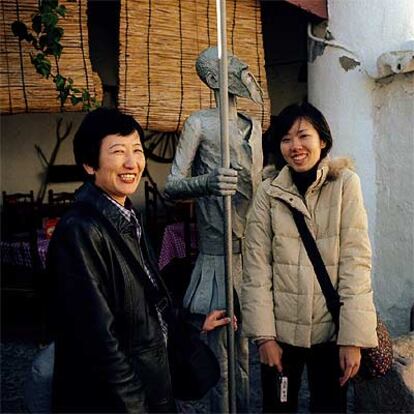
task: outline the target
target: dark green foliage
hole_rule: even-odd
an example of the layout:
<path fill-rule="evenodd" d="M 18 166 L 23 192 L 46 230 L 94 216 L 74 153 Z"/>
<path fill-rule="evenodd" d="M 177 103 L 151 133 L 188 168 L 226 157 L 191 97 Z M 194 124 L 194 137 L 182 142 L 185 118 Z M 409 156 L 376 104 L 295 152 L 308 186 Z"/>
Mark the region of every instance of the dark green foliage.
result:
<path fill-rule="evenodd" d="M 31 55 L 31 61 L 35 68 L 37 73 L 38 73 L 43 76 L 43 77 L 48 78 L 51 73 L 51 65 L 50 60 L 45 57 L 44 53 L 39 52 L 36 56 Z"/>
<path fill-rule="evenodd" d="M 59 5 L 58 0 L 43 0 L 40 4 L 37 12 L 32 15 L 32 23 L 31 27 L 33 32 L 29 31 L 27 26 L 24 22 L 18 21 L 13 22 L 11 26 L 13 34 L 21 41 L 26 41 L 31 44 L 37 53 L 30 54 L 31 62 L 35 68 L 36 72 L 45 78 L 51 77 L 56 87 L 58 93 L 57 97 L 60 101 L 62 110 L 68 97 L 73 106 L 82 102 L 82 110 L 89 110 L 100 106 L 95 97 L 91 97 L 90 93 L 86 88 L 80 89 L 73 87 L 73 79 L 64 77 L 59 71 L 57 66 L 57 73 L 52 73 L 52 69 L 51 58 L 58 62 L 62 53 L 63 47 L 60 42 L 64 32 L 63 28 L 58 26 L 59 18 L 64 18 L 67 12 L 65 6 Z"/>

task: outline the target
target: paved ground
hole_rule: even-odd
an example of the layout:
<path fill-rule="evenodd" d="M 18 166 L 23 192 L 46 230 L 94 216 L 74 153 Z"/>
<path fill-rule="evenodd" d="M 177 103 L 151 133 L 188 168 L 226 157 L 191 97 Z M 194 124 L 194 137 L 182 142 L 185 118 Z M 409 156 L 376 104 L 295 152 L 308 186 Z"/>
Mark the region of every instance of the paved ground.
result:
<path fill-rule="evenodd" d="M 251 413 L 261 413 L 261 399 L 262 397 L 260 387 L 260 366 L 257 353 L 255 347 L 251 345 L 250 357 L 250 401 Z M 191 402 L 189 403 L 179 402 L 179 406 L 182 412 L 186 414 L 188 413 L 207 414 L 208 412 L 208 401 L 199 401 L 197 402 Z"/>
<path fill-rule="evenodd" d="M 27 412 L 24 405 L 23 396 L 24 385 L 25 381 L 28 376 L 32 360 L 37 353 L 37 349 L 34 343 L 30 343 L 18 341 L 1 343 L 1 413 L 22 413 Z"/>
<path fill-rule="evenodd" d="M 34 343 L 27 339 L 21 340 L 14 339 L 7 340 L 1 344 L 1 413 L 23 413 L 27 412 L 24 402 L 24 388 L 25 382 L 29 374 L 32 360 L 38 351 L 37 347 Z M 259 364 L 254 346 L 252 349 L 252 354 L 250 370 L 251 376 L 251 413 L 257 413 L 261 412 L 261 400 L 260 381 Z M 182 404 L 182 408 L 185 413 L 206 413 L 203 404 L 198 403 L 190 404 Z M 307 391 L 305 388 L 301 394 L 300 409 L 301 414 L 307 412 L 306 408 L 307 400 Z"/>
<path fill-rule="evenodd" d="M 10 329 L 5 329 L 6 325 L 4 315 L 4 309 L 2 309 L 1 366 L 1 413 L 23 413 L 27 412 L 24 402 L 24 385 L 30 371 L 32 361 L 38 351 L 38 349 L 33 338 L 39 333 L 32 329 L 35 325 L 35 321 L 29 307 L 26 310 L 23 303 L 19 305 L 18 319 L 7 318 L 8 321 L 11 320 Z M 257 352 L 255 346 L 251 345 L 250 377 L 251 387 L 251 413 L 257 413 L 261 412 L 261 398 L 260 367 Z M 300 413 L 307 413 L 308 396 L 308 391 L 304 380 L 304 384 L 300 393 L 299 410 Z M 182 406 L 184 413 L 204 413 L 206 412 L 201 403 L 194 404 L 186 404 Z M 352 412 L 352 403 L 353 399 L 351 394 L 349 400 L 349 412 Z"/>

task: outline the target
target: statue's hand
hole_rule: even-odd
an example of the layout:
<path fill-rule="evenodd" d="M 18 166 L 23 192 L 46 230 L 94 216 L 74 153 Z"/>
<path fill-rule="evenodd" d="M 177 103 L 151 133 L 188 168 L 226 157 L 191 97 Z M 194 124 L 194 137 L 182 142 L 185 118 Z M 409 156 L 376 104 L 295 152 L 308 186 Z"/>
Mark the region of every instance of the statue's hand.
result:
<path fill-rule="evenodd" d="M 208 178 L 207 184 L 209 192 L 214 195 L 219 196 L 232 195 L 236 193 L 237 187 L 237 171 L 233 169 L 218 168 L 211 172 Z"/>

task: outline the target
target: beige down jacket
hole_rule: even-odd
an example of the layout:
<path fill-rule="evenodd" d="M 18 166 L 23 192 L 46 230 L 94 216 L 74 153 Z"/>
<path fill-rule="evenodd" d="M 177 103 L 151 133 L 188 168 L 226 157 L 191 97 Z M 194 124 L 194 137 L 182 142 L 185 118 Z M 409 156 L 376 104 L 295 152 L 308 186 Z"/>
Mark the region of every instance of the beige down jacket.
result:
<path fill-rule="evenodd" d="M 343 304 L 340 313 L 340 327 L 337 339 L 338 345 L 351 345 L 363 347 L 377 346 L 376 325 L 376 316 L 371 285 L 371 252 L 367 229 L 367 219 L 364 207 L 359 178 L 350 168 L 352 163 L 347 159 L 324 160 L 319 164 L 316 180 L 308 189 L 303 199 L 292 180 L 289 168 L 285 166 L 276 178 L 265 180 L 258 190 L 247 223 L 245 249 L 243 259 L 242 309 L 245 334 L 251 337 L 275 336 L 278 341 L 301 347 L 309 347 L 314 344 L 335 340 L 334 325 L 316 276 L 301 239 L 287 203 L 303 213 L 307 224 L 316 241 L 332 282 L 337 289 Z"/>

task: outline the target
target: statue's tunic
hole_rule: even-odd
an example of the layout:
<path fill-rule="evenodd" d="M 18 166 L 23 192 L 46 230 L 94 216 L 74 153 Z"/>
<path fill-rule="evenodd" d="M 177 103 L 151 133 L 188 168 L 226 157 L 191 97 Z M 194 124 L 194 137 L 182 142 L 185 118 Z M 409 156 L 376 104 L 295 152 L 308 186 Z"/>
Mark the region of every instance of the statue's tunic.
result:
<path fill-rule="evenodd" d="M 183 303 L 191 312 L 205 314 L 215 309 L 226 309 L 225 293 L 224 248 L 223 197 L 210 195 L 207 182 L 209 174 L 214 170 L 222 166 L 219 113 L 218 108 L 199 111 L 191 114 L 184 125 L 173 164 L 165 188 L 166 195 L 173 199 L 195 198 L 197 223 L 199 238 L 199 253 Z M 238 179 L 237 192 L 232 198 L 233 260 L 233 272 L 235 289 L 240 295 L 241 271 L 241 242 L 244 235 L 247 214 L 257 187 L 260 182 L 263 158 L 262 151 L 262 137 L 260 123 L 244 114 L 238 113 L 237 120 L 230 120 L 229 125 L 230 157 L 231 168 L 238 170 Z"/>

